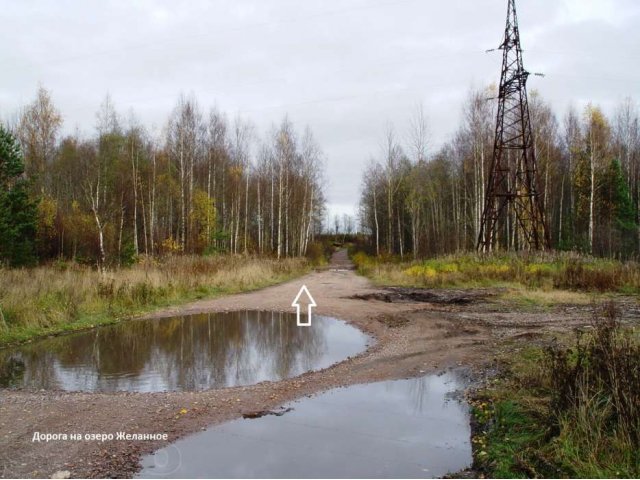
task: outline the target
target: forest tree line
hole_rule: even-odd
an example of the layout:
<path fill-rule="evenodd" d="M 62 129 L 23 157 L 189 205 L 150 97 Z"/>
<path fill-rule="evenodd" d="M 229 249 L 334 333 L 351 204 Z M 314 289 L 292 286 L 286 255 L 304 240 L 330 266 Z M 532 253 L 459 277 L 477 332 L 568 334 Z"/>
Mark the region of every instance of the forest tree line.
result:
<path fill-rule="evenodd" d="M 493 153 L 496 102 L 487 99 L 496 96 L 493 87 L 471 91 L 464 104 L 460 126 L 450 141 L 436 151 L 430 151 L 428 123 L 426 113 L 420 107 L 412 116 L 408 132 L 401 137 L 390 125 L 386 132 L 379 157 L 371 160 L 369 168 L 364 172 L 359 215 L 364 230 L 369 234 L 372 253 L 422 257 L 474 249 L 478 238 L 485 199 L 485 189 Z M 538 165 L 537 188 L 543 203 L 553 248 L 560 250 L 575 250 L 600 256 L 628 258 L 637 256 L 640 234 L 640 125 L 638 107 L 630 98 L 621 102 L 610 119 L 599 107 L 590 104 L 582 112 L 571 107 L 561 119 L 536 91 L 530 97 L 531 118 Z"/>
<path fill-rule="evenodd" d="M 320 230 L 325 206 L 323 191 L 323 154 L 309 127 L 299 134 L 287 117 L 261 141 L 252 124 L 240 117 L 230 122 L 223 113 L 214 108 L 205 115 L 194 96 L 181 96 L 160 135 L 154 137 L 132 114 L 124 121 L 108 95 L 98 110 L 95 134 L 85 137 L 78 133 L 62 136 L 63 119 L 47 90 L 40 87 L 34 101 L 25 107 L 12 127 L 3 126 L 0 138 L 0 186 L 7 197 L 0 204 L 0 263 L 19 265 L 54 259 L 69 259 L 106 266 L 131 263 L 139 254 L 227 252 L 237 254 L 273 254 L 279 258 L 304 255 L 309 244 Z"/>

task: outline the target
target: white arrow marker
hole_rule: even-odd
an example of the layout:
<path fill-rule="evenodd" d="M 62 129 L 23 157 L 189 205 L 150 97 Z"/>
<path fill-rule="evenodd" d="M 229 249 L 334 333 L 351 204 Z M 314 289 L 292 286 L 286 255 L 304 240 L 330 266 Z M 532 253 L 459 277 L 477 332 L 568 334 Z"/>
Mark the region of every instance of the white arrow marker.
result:
<path fill-rule="evenodd" d="M 297 326 L 311 326 L 312 308 L 317 306 L 307 287 L 303 285 L 295 298 L 292 303 L 292 307 L 296 307 L 297 311 Z M 301 322 L 301 310 L 299 301 L 304 292 L 308 298 L 308 311 L 307 322 Z"/>

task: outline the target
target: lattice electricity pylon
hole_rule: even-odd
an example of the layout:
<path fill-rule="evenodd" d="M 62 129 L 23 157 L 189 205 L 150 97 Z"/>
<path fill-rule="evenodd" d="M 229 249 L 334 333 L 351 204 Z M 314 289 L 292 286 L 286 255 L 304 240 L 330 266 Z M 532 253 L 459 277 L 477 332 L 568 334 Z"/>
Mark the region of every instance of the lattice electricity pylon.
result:
<path fill-rule="evenodd" d="M 487 184 L 484 209 L 477 244 L 477 249 L 484 252 L 499 248 L 506 248 L 539 250 L 550 248 L 550 239 L 544 216 L 544 209 L 537 188 L 537 170 L 526 86 L 529 73 L 524 69 L 515 4 L 515 0 L 509 0 L 504 42 L 498 48 L 503 51 L 503 61 L 498 100 L 498 107 L 493 156 Z"/>

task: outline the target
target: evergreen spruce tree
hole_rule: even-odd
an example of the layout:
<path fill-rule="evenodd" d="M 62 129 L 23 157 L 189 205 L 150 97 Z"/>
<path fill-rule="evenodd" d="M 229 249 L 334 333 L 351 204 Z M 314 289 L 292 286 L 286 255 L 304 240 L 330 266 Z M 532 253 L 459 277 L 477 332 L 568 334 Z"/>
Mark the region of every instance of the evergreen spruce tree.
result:
<path fill-rule="evenodd" d="M 16 138 L 0 123 L 0 262 L 13 266 L 23 266 L 35 263 L 36 258 L 34 252 L 35 239 L 37 224 L 37 210 L 36 205 L 28 196 L 28 182 L 24 175 L 24 160 Z"/>
<path fill-rule="evenodd" d="M 574 194 L 574 210 L 571 216 L 573 222 L 575 234 L 571 247 L 583 251 L 589 251 L 588 233 L 589 229 L 589 202 L 591 185 L 590 174 L 591 176 L 589 161 L 585 152 L 581 151 L 576 157 L 576 162 L 572 178 Z"/>
<path fill-rule="evenodd" d="M 617 252 L 624 257 L 628 257 L 637 253 L 636 250 L 636 234 L 637 226 L 634 206 L 631 198 L 628 186 L 623 174 L 620 162 L 616 158 L 609 163 L 604 181 L 604 186 L 603 193 L 607 196 L 603 200 L 603 205 L 608 212 L 611 219 L 609 227 L 612 232 L 612 244 L 610 248 L 613 252 Z"/>

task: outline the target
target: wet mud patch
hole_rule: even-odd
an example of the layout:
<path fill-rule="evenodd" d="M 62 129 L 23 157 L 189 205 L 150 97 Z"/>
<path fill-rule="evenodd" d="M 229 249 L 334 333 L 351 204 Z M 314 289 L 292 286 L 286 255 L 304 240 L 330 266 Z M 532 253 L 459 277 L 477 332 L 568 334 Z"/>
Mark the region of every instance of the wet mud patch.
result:
<path fill-rule="evenodd" d="M 282 416 L 294 409 L 290 407 L 288 408 L 283 408 L 279 410 L 263 410 L 252 412 L 244 413 L 242 416 L 243 419 L 252 419 L 261 418 L 265 416 L 271 415 L 276 416 Z"/>
<path fill-rule="evenodd" d="M 349 298 L 368 301 L 376 300 L 388 303 L 425 303 L 451 305 L 466 305 L 482 301 L 493 295 L 493 293 L 485 290 L 452 290 L 428 289 L 397 287 L 384 288 L 384 291 L 353 295 Z"/>
<path fill-rule="evenodd" d="M 390 328 L 399 328 L 403 327 L 408 324 L 410 320 L 405 316 L 401 316 L 388 314 L 384 314 L 377 317 L 377 320 L 385 325 Z"/>

